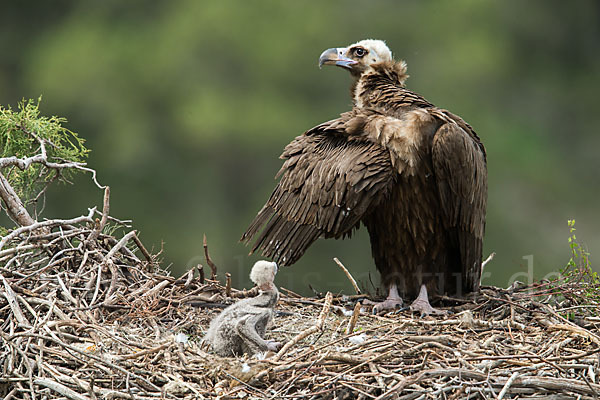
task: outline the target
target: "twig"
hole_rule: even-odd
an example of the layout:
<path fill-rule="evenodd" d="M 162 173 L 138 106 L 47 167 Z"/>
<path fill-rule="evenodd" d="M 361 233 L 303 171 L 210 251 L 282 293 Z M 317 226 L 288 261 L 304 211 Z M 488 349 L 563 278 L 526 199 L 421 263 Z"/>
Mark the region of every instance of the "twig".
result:
<path fill-rule="evenodd" d="M 116 357 L 116 359 L 120 361 L 137 358 L 150 354 L 158 352 L 166 348 L 171 344 L 169 343 L 165 343 L 161 345 L 156 347 L 144 350 L 142 350 L 132 354 L 127 354 Z"/>
<path fill-rule="evenodd" d="M 96 240 L 106 225 L 110 208 L 110 187 L 106 185 L 104 193 L 103 204 L 102 216 L 100 221 L 95 228 L 90 234 L 87 239 L 88 241 L 92 241 Z"/>
<path fill-rule="evenodd" d="M 211 270 L 211 280 L 215 280 L 217 275 L 217 268 L 215 264 L 212 261 L 209 255 L 207 241 L 206 234 L 204 234 L 203 239 L 203 244 L 206 261 L 209 266 Z"/>
<path fill-rule="evenodd" d="M 483 261 L 481 265 L 481 266 L 482 271 L 486 265 L 491 261 L 492 261 L 496 253 L 494 252 L 492 252 L 487 258 L 487 259 Z"/>
<path fill-rule="evenodd" d="M 155 295 L 156 295 L 170 283 L 168 280 L 163 280 L 155 286 L 148 290 L 143 293 L 139 298 L 134 301 L 134 304 L 138 304 L 142 302 L 144 299 L 149 298 Z"/>
<path fill-rule="evenodd" d="M 115 302 L 111 295 L 115 292 L 120 275 L 120 274 L 114 263 L 112 259 L 116 253 L 126 246 L 127 242 L 133 237 L 135 236 L 135 231 L 132 231 L 123 236 L 123 237 L 106 255 L 103 260 L 102 265 L 107 266 L 111 272 L 111 282 L 108 290 L 106 294 L 106 298 L 103 304 L 106 305 L 111 305 Z"/>
<path fill-rule="evenodd" d="M 519 375 L 519 373 L 518 372 L 514 372 L 507 381 L 501 390 L 501 391 L 498 396 L 498 400 L 502 400 L 506 394 L 513 383 Z"/>
<path fill-rule="evenodd" d="M 368 365 L 370 370 L 373 374 L 378 384 L 381 389 L 385 389 L 385 383 L 378 370 L 376 366 L 373 362 L 369 362 Z"/>
<path fill-rule="evenodd" d="M 357 294 L 361 294 L 361 292 L 355 280 L 347 269 L 341 262 L 339 259 L 334 257 L 333 259 L 342 270 L 350 281 L 354 289 Z"/>
<path fill-rule="evenodd" d="M 351 317 L 346 328 L 346 334 L 350 334 L 353 333 L 355 326 L 359 316 L 361 307 L 361 303 L 357 302 L 355 305 L 352 316 Z"/>
<path fill-rule="evenodd" d="M 38 378 L 33 381 L 35 385 L 43 386 L 52 390 L 56 392 L 73 400 L 90 400 L 88 397 L 81 395 L 69 388 L 55 381 L 47 379 L 42 378 Z"/>
<path fill-rule="evenodd" d="M 204 284 L 205 280 L 205 276 L 203 267 L 201 264 L 197 264 L 196 268 L 198 271 L 200 284 Z"/>
<path fill-rule="evenodd" d="M 576 325 L 566 324 L 553 324 L 549 326 L 549 330 L 553 331 L 557 330 L 561 330 L 570 332 L 577 335 L 581 336 L 595 343 L 596 345 L 600 345 L 600 340 L 598 337 L 587 330 Z"/>
<path fill-rule="evenodd" d="M 22 325 L 27 327 L 31 327 L 31 325 L 24 315 L 17 301 L 15 292 L 13 291 L 8 282 L 4 277 L 4 276 L 0 274 L 0 277 L 2 280 L 5 288 L 4 295 L 7 300 L 10 307 L 18 323 Z"/>
<path fill-rule="evenodd" d="M 117 252 L 121 250 L 127 243 L 130 240 L 135 236 L 136 236 L 136 231 L 130 231 L 130 232 L 123 236 L 117 243 L 108 253 L 105 257 L 105 259 L 109 259 L 114 257 Z"/>
<path fill-rule="evenodd" d="M 132 236 L 134 242 L 141 252 L 142 254 L 148 262 L 152 262 L 154 261 L 152 256 L 151 255 L 140 240 L 137 234 L 137 233 Z"/>
<path fill-rule="evenodd" d="M 274 361 L 278 361 L 289 349 L 303 339 L 314 333 L 321 331 L 323 329 L 323 325 L 327 315 L 331 307 L 333 296 L 331 292 L 327 292 L 323 306 L 322 310 L 317 321 L 315 325 L 301 332 L 285 344 L 274 357 Z"/>
<path fill-rule="evenodd" d="M 226 279 L 225 293 L 227 297 L 231 297 L 231 274 L 227 272 L 225 273 Z"/>
<path fill-rule="evenodd" d="M 85 222 L 93 223 L 92 217 L 95 212 L 96 208 L 87 209 L 90 211 L 87 216 L 82 216 L 67 220 L 55 219 L 38 222 L 32 224 L 27 226 L 23 226 L 14 230 L 10 233 L 3 237 L 0 241 L 0 249 L 2 249 L 6 243 L 24 233 L 33 231 L 38 229 L 47 227 L 49 228 L 59 226 L 72 225 L 79 224 Z"/>
<path fill-rule="evenodd" d="M 2 173 L 0 173 L 0 195 L 6 206 L 7 213 L 15 223 L 21 226 L 26 226 L 34 224 L 35 220 L 31 216 L 14 190 Z M 0 159 L 0 165 L 2 160 Z"/>

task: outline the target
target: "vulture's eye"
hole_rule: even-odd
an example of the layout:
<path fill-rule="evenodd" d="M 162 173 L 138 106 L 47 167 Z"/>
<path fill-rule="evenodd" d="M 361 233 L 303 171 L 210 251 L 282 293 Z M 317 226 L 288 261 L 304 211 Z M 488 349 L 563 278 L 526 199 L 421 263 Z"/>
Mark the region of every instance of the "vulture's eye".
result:
<path fill-rule="evenodd" d="M 362 48 L 359 47 L 354 49 L 354 54 L 358 57 L 362 57 L 366 54 L 366 50 Z"/>

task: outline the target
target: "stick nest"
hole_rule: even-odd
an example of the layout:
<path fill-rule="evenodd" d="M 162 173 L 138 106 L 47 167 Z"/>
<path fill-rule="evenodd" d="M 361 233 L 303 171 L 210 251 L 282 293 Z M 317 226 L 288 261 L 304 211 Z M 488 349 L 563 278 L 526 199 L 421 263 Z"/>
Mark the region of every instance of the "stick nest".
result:
<path fill-rule="evenodd" d="M 7 236 L 6 244 L 0 251 L 0 397 L 7 399 L 151 399 L 178 398 L 317 399 L 534 398 L 539 399 L 596 398 L 600 397 L 599 370 L 600 343 L 598 305 L 583 282 L 534 285 L 501 289 L 485 286 L 477 296 L 466 300 L 441 299 L 453 313 L 449 317 L 423 318 L 406 311 L 376 317 L 355 304 L 362 296 L 329 296 L 304 299 L 289 292 L 278 302 L 276 319 L 267 336 L 286 344 L 279 353 L 240 358 L 221 358 L 208 353 L 201 342 L 210 320 L 226 305 L 238 298 L 255 294 L 255 290 L 237 290 L 214 279 L 205 279 L 201 265 L 176 279 L 159 266 L 132 231 L 120 237 L 100 233 L 91 218 L 84 217 L 77 223 L 46 224 L 41 228 Z"/>

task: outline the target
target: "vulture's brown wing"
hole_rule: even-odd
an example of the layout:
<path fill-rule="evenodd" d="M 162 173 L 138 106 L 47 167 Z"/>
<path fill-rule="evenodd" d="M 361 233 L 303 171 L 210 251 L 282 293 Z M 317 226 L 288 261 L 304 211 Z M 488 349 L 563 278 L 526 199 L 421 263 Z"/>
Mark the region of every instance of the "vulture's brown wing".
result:
<path fill-rule="evenodd" d="M 457 119 L 456 123 L 450 122 L 441 126 L 435 134 L 432 151 L 434 172 L 436 177 L 446 227 L 460 250 L 464 290 L 469 291 L 476 291 L 479 287 L 481 272 L 482 244 L 485 225 L 485 214 L 487 199 L 487 179 L 485 151 L 479 139 L 467 124 L 453 115 L 451 116 Z"/>
<path fill-rule="evenodd" d="M 337 238 L 350 234 L 370 207 L 380 201 L 392 183 L 394 175 L 388 151 L 376 144 L 347 134 L 344 127 L 345 121 L 338 119 L 321 125 L 296 138 L 285 149 L 281 157 L 286 160 L 278 174 L 280 181 L 268 201 L 260 211 L 241 239 L 247 243 L 257 236 L 252 252 L 259 249 L 263 256 L 271 258 L 283 266 L 293 264 L 318 237 Z"/>

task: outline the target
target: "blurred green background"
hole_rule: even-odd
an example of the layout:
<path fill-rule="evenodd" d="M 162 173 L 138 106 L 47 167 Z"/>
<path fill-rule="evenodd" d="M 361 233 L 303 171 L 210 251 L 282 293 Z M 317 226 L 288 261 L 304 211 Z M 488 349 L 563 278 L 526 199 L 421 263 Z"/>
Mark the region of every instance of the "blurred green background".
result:
<path fill-rule="evenodd" d="M 343 46 L 365 38 L 385 39 L 396 57 L 407 61 L 411 77 L 406 85 L 439 106 L 459 114 L 475 128 L 488 151 L 489 192 L 485 255 L 495 250 L 497 256 L 488 267 L 484 282 L 504 286 L 517 275 L 526 282 L 529 269 L 537 279 L 564 266 L 569 258 L 567 219 L 576 218 L 579 238 L 593 255 L 600 252 L 599 176 L 600 3 L 596 1 L 327 1 L 120 1 L 57 1 L 3 2 L 0 15 L 0 104 L 15 106 L 20 99 L 42 96 L 41 113 L 68 117 L 68 127 L 84 137 L 92 151 L 88 164 L 99 172 L 99 181 L 112 187 L 111 215 L 133 221 L 146 245 L 158 250 L 164 245 L 163 260 L 177 275 L 199 262 L 203 263 L 202 234 L 207 233 L 211 254 L 221 273 L 231 271 L 236 286 L 250 286 L 246 276 L 256 257 L 237 241 L 272 190 L 282 148 L 300 133 L 351 108 L 348 73 L 336 68 L 317 69 L 317 58 L 325 48 Z M 349 284 L 332 259 L 337 255 L 359 281 L 379 283 L 372 260 L 366 230 L 361 229 L 351 241 L 318 241 L 296 265 L 279 273 L 279 285 L 307 294 L 309 282 L 315 289 L 351 292 Z M 73 186 L 56 186 L 48 195 L 45 217 L 70 217 L 85 213 L 88 206 L 101 205 L 102 193 L 92 185 L 89 176 L 80 176 Z"/>

